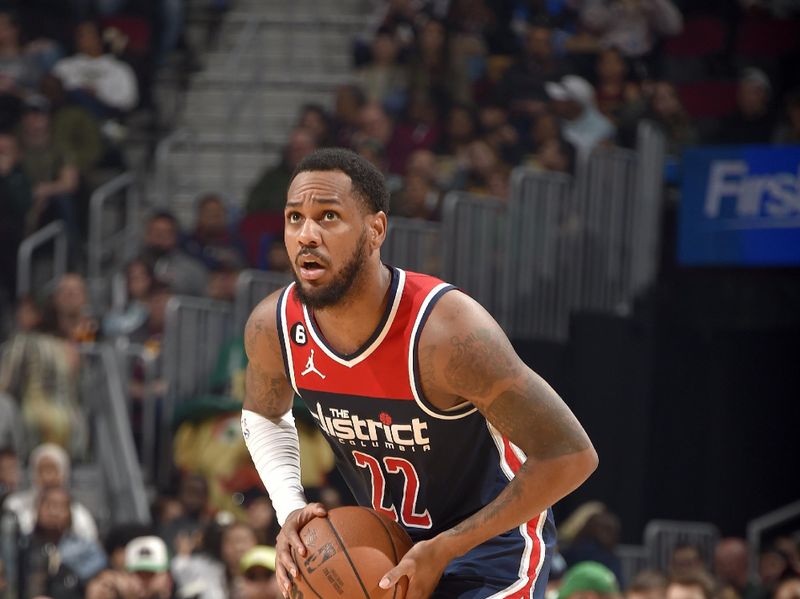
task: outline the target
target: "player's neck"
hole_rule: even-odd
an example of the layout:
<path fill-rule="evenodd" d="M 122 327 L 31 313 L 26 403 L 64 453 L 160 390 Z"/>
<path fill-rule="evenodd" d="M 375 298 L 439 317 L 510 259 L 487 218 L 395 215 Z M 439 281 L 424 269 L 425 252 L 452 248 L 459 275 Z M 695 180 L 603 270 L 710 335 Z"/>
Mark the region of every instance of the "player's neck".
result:
<path fill-rule="evenodd" d="M 380 323 L 385 312 L 392 280 L 392 271 L 379 262 L 367 266 L 355 289 L 338 305 L 314 311 L 314 318 L 320 330 L 329 344 L 340 353 L 347 354 L 357 351 L 372 335 Z"/>

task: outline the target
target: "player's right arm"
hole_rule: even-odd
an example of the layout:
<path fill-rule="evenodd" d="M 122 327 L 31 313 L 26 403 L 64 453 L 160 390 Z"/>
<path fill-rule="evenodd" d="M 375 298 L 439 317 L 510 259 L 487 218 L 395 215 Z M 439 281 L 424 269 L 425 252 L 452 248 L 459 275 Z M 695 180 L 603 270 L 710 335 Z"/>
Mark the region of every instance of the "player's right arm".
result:
<path fill-rule="evenodd" d="M 293 391 L 286 377 L 278 334 L 276 316 L 280 292 L 276 292 L 265 299 L 253 310 L 245 328 L 245 347 L 248 358 L 245 382 L 245 397 L 242 413 L 242 431 L 250 454 L 270 497 L 282 528 L 277 540 L 276 573 L 282 593 L 288 597 L 291 579 L 298 574 L 292 556 L 292 548 L 302 556 L 307 553 L 298 533 L 304 524 L 316 516 L 324 516 L 326 512 L 320 503 L 307 504 L 300 480 L 300 466 L 299 443 L 292 413 Z"/>

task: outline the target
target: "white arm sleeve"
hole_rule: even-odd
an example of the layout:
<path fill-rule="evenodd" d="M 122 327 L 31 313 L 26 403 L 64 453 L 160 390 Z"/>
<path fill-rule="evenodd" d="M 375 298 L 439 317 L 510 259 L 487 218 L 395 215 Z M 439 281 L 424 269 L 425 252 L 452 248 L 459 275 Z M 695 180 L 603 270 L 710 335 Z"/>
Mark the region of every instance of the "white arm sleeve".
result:
<path fill-rule="evenodd" d="M 278 522 L 282 527 L 290 512 L 303 507 L 307 504 L 301 483 L 299 444 L 297 432 L 291 410 L 276 422 L 266 418 L 250 410 L 242 410 L 242 428 L 244 439 L 257 470 L 268 492 L 275 510 Z"/>

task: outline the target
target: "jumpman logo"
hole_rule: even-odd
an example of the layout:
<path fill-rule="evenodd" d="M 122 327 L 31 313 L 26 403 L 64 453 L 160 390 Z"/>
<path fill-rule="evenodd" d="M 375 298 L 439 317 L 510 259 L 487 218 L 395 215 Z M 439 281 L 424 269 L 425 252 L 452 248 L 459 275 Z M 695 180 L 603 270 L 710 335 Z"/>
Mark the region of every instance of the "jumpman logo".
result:
<path fill-rule="evenodd" d="M 314 349 L 311 349 L 311 352 L 307 362 L 305 370 L 301 372 L 301 375 L 304 376 L 312 372 L 318 374 L 323 380 L 327 376 L 323 374 L 318 370 L 317 370 L 314 364 Z"/>

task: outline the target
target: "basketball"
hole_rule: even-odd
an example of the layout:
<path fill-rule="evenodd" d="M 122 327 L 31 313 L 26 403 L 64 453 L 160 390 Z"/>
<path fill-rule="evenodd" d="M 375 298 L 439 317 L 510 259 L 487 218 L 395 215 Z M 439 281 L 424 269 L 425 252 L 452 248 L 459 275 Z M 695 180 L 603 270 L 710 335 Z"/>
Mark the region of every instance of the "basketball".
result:
<path fill-rule="evenodd" d="M 399 594 L 398 586 L 408 584 L 405 576 L 394 588 L 382 589 L 377 585 L 382 577 L 397 563 L 413 544 L 407 533 L 395 522 L 368 508 L 347 506 L 331 509 L 326 518 L 316 518 L 304 526 L 299 534 L 307 549 L 307 556 L 303 559 L 293 551 L 293 557 L 298 567 L 298 576 L 294 581 L 290 596 L 294 599 L 342 599 L 347 598 L 392 599 Z"/>

